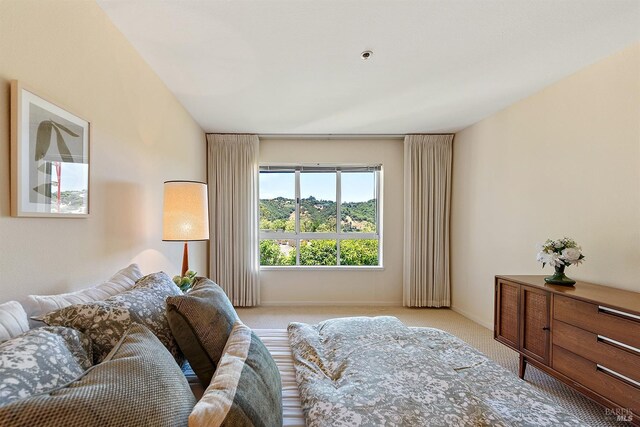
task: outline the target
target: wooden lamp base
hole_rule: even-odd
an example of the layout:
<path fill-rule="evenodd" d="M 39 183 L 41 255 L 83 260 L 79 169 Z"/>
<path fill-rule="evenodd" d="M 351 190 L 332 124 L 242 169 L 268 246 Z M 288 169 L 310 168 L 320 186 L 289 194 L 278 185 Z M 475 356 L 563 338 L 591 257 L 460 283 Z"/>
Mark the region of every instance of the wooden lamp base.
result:
<path fill-rule="evenodd" d="M 185 240 L 184 244 L 183 259 L 182 265 L 181 276 L 181 277 L 185 277 L 186 273 L 188 270 L 188 244 Z"/>

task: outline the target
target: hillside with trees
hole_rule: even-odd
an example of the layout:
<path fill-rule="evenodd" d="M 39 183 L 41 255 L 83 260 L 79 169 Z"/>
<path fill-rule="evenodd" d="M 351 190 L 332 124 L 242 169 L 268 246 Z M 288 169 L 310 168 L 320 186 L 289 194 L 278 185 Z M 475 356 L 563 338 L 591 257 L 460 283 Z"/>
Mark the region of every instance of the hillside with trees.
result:
<path fill-rule="evenodd" d="M 300 232 L 319 232 L 336 233 L 337 202 L 308 197 L 300 200 Z M 295 232 L 295 200 L 281 197 L 260 200 L 260 230 Z M 376 231 L 376 201 L 373 199 L 368 201 L 343 203 L 341 207 L 341 226 L 343 232 L 368 232 L 372 233 Z M 369 239 L 346 239 L 340 241 L 340 265 L 378 265 L 378 241 Z M 260 264 L 266 266 L 279 266 L 296 265 L 297 249 L 295 239 L 262 239 L 260 243 Z M 300 240 L 300 265 L 315 266 L 326 266 L 337 265 L 337 240 L 310 239 L 312 240 Z"/>
<path fill-rule="evenodd" d="M 335 232 L 337 209 L 335 201 L 319 200 L 312 196 L 300 200 L 300 232 Z M 271 199 L 260 199 L 260 230 L 295 231 L 295 200 L 281 197 Z M 368 201 L 343 203 L 341 207 L 341 217 L 342 231 L 375 232 L 376 214 L 376 201 L 373 199 Z"/>

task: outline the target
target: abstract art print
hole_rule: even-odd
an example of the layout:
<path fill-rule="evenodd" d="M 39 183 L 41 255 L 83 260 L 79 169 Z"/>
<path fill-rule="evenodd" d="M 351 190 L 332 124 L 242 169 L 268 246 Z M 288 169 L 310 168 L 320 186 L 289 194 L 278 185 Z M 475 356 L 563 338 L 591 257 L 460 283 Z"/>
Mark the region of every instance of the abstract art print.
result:
<path fill-rule="evenodd" d="M 12 179 L 11 190 L 11 207 L 12 216 L 27 217 L 57 217 L 78 218 L 87 217 L 89 213 L 89 150 L 90 126 L 89 122 L 44 99 L 14 80 L 11 84 L 12 113 L 11 132 Z"/>

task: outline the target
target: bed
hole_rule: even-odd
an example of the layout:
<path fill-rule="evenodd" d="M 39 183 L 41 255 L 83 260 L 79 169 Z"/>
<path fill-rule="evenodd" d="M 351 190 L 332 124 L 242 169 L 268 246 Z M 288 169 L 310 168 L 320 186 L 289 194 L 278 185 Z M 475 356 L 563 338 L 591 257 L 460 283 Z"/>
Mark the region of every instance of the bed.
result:
<path fill-rule="evenodd" d="M 542 425 L 585 426 L 583 422 L 564 412 L 548 398 L 462 341 L 443 331 L 430 328 L 408 328 L 394 317 L 332 319 L 315 325 L 293 323 L 286 329 L 254 329 L 272 355 L 281 376 L 283 420 L 283 426 L 386 425 L 506 425 L 525 426 Z M 197 398 L 201 397 L 204 389 L 191 369 L 185 364 L 185 373 Z M 453 395 L 443 386 L 450 382 L 458 393 Z M 24 312 L 24 328 L 28 329 L 27 316 Z M 441 390 L 440 395 L 429 390 Z M 447 406 L 448 399 L 454 403 Z"/>
<path fill-rule="evenodd" d="M 255 331 L 273 355 L 282 377 L 284 426 L 371 425 L 437 425 L 584 426 L 584 422 L 567 413 L 547 397 L 464 342 L 441 330 L 430 328 L 407 328 L 397 319 L 390 317 L 334 319 L 315 325 L 292 323 L 288 329 L 259 329 Z M 378 376 L 380 370 L 389 372 Z M 402 348 L 411 350 L 403 354 Z"/>

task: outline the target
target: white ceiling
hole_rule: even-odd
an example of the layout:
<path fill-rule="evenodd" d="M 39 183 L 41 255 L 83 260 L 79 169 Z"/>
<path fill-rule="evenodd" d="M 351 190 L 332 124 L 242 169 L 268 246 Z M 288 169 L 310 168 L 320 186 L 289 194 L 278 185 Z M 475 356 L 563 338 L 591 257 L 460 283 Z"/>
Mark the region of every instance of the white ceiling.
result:
<path fill-rule="evenodd" d="M 97 0 L 102 8 L 206 132 L 375 134 L 455 131 L 465 127 L 640 39 L 640 0 L 245 0 Z M 371 60 L 362 61 L 359 54 L 367 48 L 375 51 Z"/>

